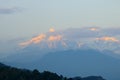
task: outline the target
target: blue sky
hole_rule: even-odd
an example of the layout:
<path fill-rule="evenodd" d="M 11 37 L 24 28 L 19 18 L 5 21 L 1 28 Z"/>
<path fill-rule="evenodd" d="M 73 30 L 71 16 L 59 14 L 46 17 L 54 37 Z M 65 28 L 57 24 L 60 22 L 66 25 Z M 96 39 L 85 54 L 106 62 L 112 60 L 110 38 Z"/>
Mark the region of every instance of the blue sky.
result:
<path fill-rule="evenodd" d="M 38 34 L 44 32 L 45 32 L 50 28 L 52 27 L 56 29 L 64 29 L 72 27 L 72 28 L 88 26 L 92 26 L 109 27 L 119 27 L 120 25 L 120 5 L 120 0 L 0 0 L 0 37 L 1 39 L 12 38 L 20 37 L 33 36 L 34 34 Z"/>

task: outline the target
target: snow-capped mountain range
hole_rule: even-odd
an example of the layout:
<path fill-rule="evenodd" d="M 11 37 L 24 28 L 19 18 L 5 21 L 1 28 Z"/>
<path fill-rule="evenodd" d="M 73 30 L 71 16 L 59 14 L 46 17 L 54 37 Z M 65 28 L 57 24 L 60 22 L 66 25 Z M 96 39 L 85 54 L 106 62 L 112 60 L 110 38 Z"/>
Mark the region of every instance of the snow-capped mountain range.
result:
<path fill-rule="evenodd" d="M 12 51 L 7 52 L 10 54 L 5 57 L 1 58 L 0 57 L 0 61 L 7 64 L 17 67 L 32 69 L 34 69 L 36 68 L 40 70 L 48 70 L 69 76 L 77 75 L 88 76 L 92 74 L 93 75 L 101 75 L 105 77 L 106 79 L 111 80 L 120 80 L 119 74 L 120 72 L 119 67 L 120 69 L 120 28 L 109 28 L 89 27 L 85 27 L 83 28 L 72 28 L 64 30 L 56 30 L 52 28 L 47 32 L 46 33 L 42 33 L 38 35 L 28 39 L 21 39 L 13 40 L 13 42 L 9 44 L 17 44 L 13 46 L 16 48 L 11 52 Z M 8 44 L 6 45 L 9 46 Z"/>
<path fill-rule="evenodd" d="M 48 50 L 52 49 L 57 50 L 61 50 L 76 49 L 87 48 L 96 49 L 102 51 L 106 50 L 111 51 L 117 54 L 120 54 L 120 37 L 119 33 L 120 28 L 111 29 L 111 28 L 102 29 L 98 27 L 86 27 L 84 28 L 72 28 L 64 30 L 59 30 L 55 31 L 55 29 L 51 28 L 48 33 L 43 33 L 25 41 L 19 43 L 19 45 L 22 49 L 26 49 L 31 47 L 32 48 L 36 47 L 37 49 Z"/>
<path fill-rule="evenodd" d="M 0 58 L 3 58 L 10 55 L 15 54 L 21 53 L 25 54 L 31 52 L 31 51 L 38 52 L 43 52 L 40 54 L 43 54 L 51 52 L 67 50 L 84 49 L 93 49 L 98 50 L 103 52 L 106 51 L 111 52 L 116 56 L 120 55 L 120 29 L 119 27 L 115 28 L 109 28 L 91 27 L 83 27 L 81 28 L 71 28 L 63 30 L 56 30 L 53 28 L 49 29 L 48 32 L 44 33 L 37 34 L 37 35 L 32 37 L 26 38 L 25 37 L 11 40 L 7 41 L 0 41 L 0 54 L 1 54 Z"/>

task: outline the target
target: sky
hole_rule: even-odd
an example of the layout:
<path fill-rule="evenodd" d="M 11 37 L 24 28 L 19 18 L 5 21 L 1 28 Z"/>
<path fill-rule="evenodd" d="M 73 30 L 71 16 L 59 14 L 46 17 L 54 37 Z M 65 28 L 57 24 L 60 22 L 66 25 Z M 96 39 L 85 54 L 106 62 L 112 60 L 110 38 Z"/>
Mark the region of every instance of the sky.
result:
<path fill-rule="evenodd" d="M 6 39 L 24 37 L 28 37 L 48 31 L 51 27 L 56 29 L 59 30 L 59 29 L 76 28 L 90 26 L 97 26 L 105 28 L 108 27 L 120 27 L 120 5 L 120 0 L 0 0 L 0 40 L 2 39 Z"/>

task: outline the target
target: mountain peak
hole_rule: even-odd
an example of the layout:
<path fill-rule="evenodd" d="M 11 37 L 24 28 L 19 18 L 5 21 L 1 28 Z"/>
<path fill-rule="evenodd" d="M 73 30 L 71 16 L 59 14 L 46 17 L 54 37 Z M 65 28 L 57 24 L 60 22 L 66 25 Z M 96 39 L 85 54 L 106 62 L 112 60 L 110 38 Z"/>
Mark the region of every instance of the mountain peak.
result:
<path fill-rule="evenodd" d="M 113 50 L 113 52 L 115 52 L 117 51 L 118 54 L 119 50 L 118 49 L 120 48 L 119 43 L 120 43 L 119 36 L 118 32 L 113 31 L 116 30 L 116 29 L 111 30 L 113 29 L 109 28 L 111 29 L 103 29 L 96 27 L 86 27 L 88 28 L 84 27 L 86 28 L 77 28 L 67 29 L 65 30 L 57 31 L 53 28 L 50 28 L 48 32 L 47 33 L 43 33 L 27 41 L 20 43 L 19 44 L 20 46 L 25 47 L 32 45 L 36 45 L 43 49 L 44 48 L 54 48 L 59 49 L 57 48 L 68 49 L 73 49 L 77 48 L 77 49 L 82 47 L 83 45 L 87 47 L 101 50 L 111 50 L 109 51 Z M 99 45 L 100 46 L 95 46 L 95 45 Z M 118 27 L 117 30 L 118 31 Z M 110 33 L 111 31 L 111 35 Z"/>
<path fill-rule="evenodd" d="M 55 32 L 55 29 L 54 28 L 50 28 L 49 31 L 49 32 L 53 33 L 51 32 Z"/>
<path fill-rule="evenodd" d="M 93 31 L 98 31 L 99 29 L 95 27 L 91 27 L 90 30 Z"/>
<path fill-rule="evenodd" d="M 34 44 L 39 43 L 47 36 L 45 34 L 41 34 L 37 36 L 32 38 L 32 39 L 29 40 L 25 42 L 19 43 L 20 46 L 27 46 L 33 43 L 36 43 Z"/>
<path fill-rule="evenodd" d="M 35 37 L 34 37 L 31 39 L 27 41 L 19 43 L 20 46 L 24 47 L 28 46 L 32 44 L 34 44 L 39 45 L 37 44 L 41 45 L 41 43 L 43 43 L 48 44 L 46 45 L 50 48 L 54 48 L 53 47 L 57 46 L 58 43 L 57 42 L 61 43 L 60 44 L 60 45 L 65 46 L 66 44 L 63 40 L 63 35 L 61 34 L 55 33 L 54 34 L 55 30 L 54 28 L 50 28 L 48 33 L 43 33 Z"/>

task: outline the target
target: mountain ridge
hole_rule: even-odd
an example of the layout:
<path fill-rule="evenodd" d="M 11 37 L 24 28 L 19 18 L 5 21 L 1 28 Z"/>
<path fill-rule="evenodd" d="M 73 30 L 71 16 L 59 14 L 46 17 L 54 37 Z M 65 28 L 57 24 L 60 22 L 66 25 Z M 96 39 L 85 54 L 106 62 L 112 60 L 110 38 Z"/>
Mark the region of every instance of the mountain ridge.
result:
<path fill-rule="evenodd" d="M 100 76 L 91 76 L 85 77 L 81 78 L 83 77 L 78 77 L 68 78 L 61 75 L 55 74 L 57 73 L 50 72 L 48 71 L 40 72 L 36 69 L 32 70 L 33 71 L 26 69 L 20 69 L 13 67 L 8 66 L 1 63 L 0 64 L 1 64 L 0 67 L 0 80 L 99 80 L 97 79 L 102 80 L 106 80 L 104 79 Z M 3 66 L 1 68 L 1 65 L 5 65 Z"/>

